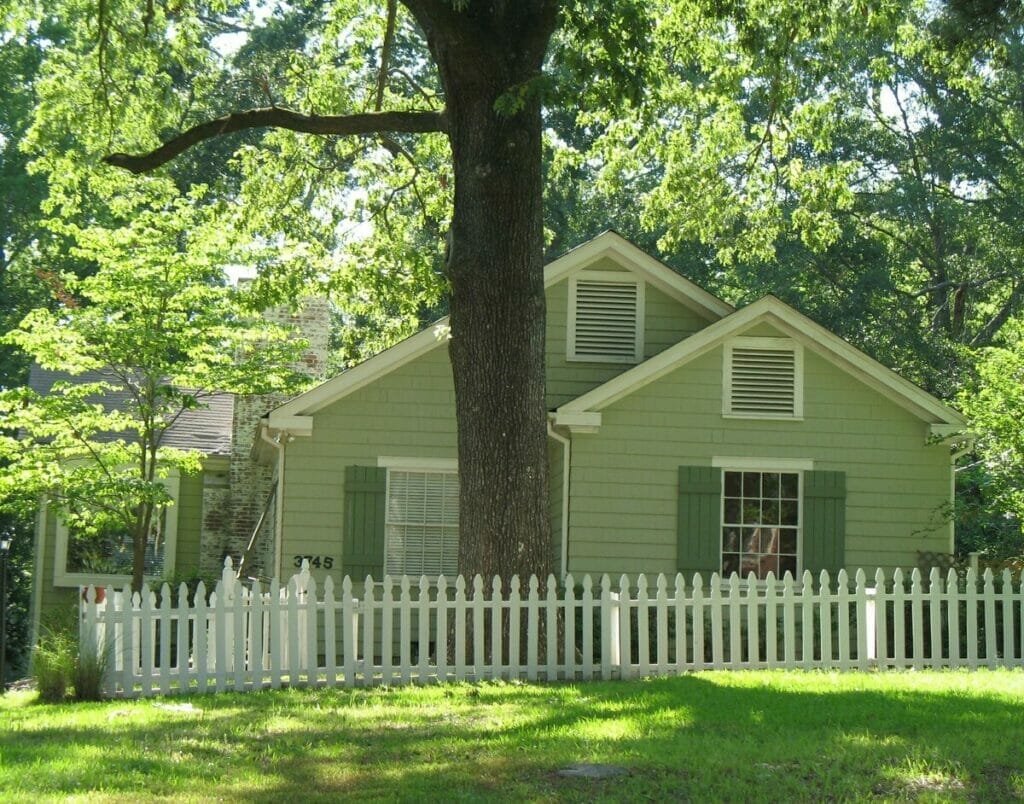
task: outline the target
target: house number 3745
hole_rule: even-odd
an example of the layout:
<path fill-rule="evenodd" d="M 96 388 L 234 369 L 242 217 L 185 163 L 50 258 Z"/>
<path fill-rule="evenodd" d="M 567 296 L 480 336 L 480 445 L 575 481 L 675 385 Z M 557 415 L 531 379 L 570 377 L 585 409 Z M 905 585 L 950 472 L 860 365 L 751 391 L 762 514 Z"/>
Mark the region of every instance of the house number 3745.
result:
<path fill-rule="evenodd" d="M 311 568 L 315 568 L 332 569 L 334 562 L 334 556 L 310 555 L 294 555 L 294 568 L 301 568 L 303 561 L 308 561 Z"/>

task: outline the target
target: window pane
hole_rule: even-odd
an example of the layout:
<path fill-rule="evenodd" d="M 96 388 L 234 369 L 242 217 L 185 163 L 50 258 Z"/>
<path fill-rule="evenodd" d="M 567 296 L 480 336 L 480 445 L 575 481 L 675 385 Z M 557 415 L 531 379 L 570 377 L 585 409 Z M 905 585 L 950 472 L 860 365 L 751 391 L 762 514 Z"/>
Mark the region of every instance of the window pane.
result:
<path fill-rule="evenodd" d="M 723 552 L 738 552 L 740 548 L 739 543 L 739 534 L 737 528 L 727 528 L 723 530 L 723 539 L 722 548 Z"/>
<path fill-rule="evenodd" d="M 753 573 L 759 577 L 759 558 L 755 555 L 744 555 L 741 560 L 741 575 L 745 578 L 749 573 Z"/>
<path fill-rule="evenodd" d="M 760 473 L 752 472 L 745 472 L 743 475 L 743 497 L 760 497 Z"/>
<path fill-rule="evenodd" d="M 763 477 L 763 483 L 764 489 L 763 496 L 767 498 L 776 498 L 779 496 L 780 484 L 780 477 L 778 473 L 765 473 Z"/>
<path fill-rule="evenodd" d="M 779 549 L 780 553 L 796 555 L 797 550 L 797 531 L 788 529 L 782 529 L 781 533 Z"/>
<path fill-rule="evenodd" d="M 726 498 L 724 502 L 724 524 L 736 524 L 741 522 L 741 500 L 733 498 Z"/>
<path fill-rule="evenodd" d="M 724 553 L 723 558 L 722 567 L 723 575 L 728 576 L 739 571 L 740 563 L 739 555 L 735 553 Z"/>
<path fill-rule="evenodd" d="M 743 532 L 742 549 L 744 553 L 760 552 L 760 533 L 759 529 L 755 529 L 745 528 Z"/>
<path fill-rule="evenodd" d="M 792 499 L 794 500 L 798 498 L 798 490 L 799 486 L 798 479 L 798 475 L 793 473 L 783 473 L 781 476 L 781 497 L 785 499 Z"/>
<path fill-rule="evenodd" d="M 762 504 L 762 517 L 761 521 L 766 524 L 779 524 L 780 509 L 778 501 L 773 499 L 765 499 Z"/>
<path fill-rule="evenodd" d="M 730 497 L 738 497 L 742 495 L 741 473 L 737 472 L 725 472 L 724 489 L 725 496 Z"/>
<path fill-rule="evenodd" d="M 768 555 L 764 555 L 759 559 L 760 578 L 766 577 L 768 572 L 774 572 L 778 577 L 779 561 L 778 556 Z"/>
<path fill-rule="evenodd" d="M 759 501 L 756 500 L 752 501 L 748 500 L 744 502 L 743 519 L 743 524 L 752 524 L 760 522 L 760 506 Z"/>
<path fill-rule="evenodd" d="M 783 500 L 780 505 L 780 524 L 785 525 L 794 526 L 798 525 L 798 502 Z"/>
<path fill-rule="evenodd" d="M 794 576 L 796 575 L 797 560 L 795 556 L 780 556 L 779 561 L 779 567 L 780 575 L 784 575 L 787 572 Z"/>

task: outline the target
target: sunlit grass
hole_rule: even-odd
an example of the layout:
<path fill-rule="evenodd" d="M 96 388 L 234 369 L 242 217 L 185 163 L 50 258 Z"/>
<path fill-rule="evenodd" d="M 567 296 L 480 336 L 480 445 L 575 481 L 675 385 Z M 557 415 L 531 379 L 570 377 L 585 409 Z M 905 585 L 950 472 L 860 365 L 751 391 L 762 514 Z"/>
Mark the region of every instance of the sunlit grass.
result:
<path fill-rule="evenodd" d="M 876 798 L 886 800 L 1008 800 L 1024 797 L 1024 672 L 861 673 L 705 673 L 635 682 L 546 685 L 495 683 L 441 687 L 356 690 L 301 690 L 93 704 L 41 705 L 27 692 L 0 698 L 0 799 L 30 801 L 76 797 L 97 801 L 156 798 L 251 800 L 550 800 L 807 800 Z M 574 763 L 609 763 L 627 769 L 628 775 L 601 781 L 561 778 L 556 771 Z"/>

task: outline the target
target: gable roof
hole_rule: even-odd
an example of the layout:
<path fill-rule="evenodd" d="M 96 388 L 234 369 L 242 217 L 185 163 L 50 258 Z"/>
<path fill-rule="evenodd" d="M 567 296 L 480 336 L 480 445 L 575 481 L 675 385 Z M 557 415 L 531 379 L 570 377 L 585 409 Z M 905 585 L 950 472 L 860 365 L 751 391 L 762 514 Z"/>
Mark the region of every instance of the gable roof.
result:
<path fill-rule="evenodd" d="M 937 434 L 949 435 L 942 428 L 959 431 L 967 425 L 962 415 L 930 394 L 870 357 L 774 296 L 768 295 L 718 321 L 640 364 L 558 408 L 555 416 L 597 412 L 717 347 L 727 339 L 763 322 L 768 323 L 874 389 L 892 401 L 935 427 Z"/>
<path fill-rule="evenodd" d="M 601 259 L 609 258 L 705 318 L 717 320 L 734 312 L 735 308 L 701 288 L 613 231 L 607 231 L 571 250 L 545 266 L 545 289 L 552 286 Z M 269 413 L 269 426 L 274 429 L 290 429 L 298 424 L 294 417 L 308 416 L 447 342 L 448 321 L 445 317 L 406 339 L 283 404 Z"/>
<path fill-rule="evenodd" d="M 204 398 L 205 408 L 184 411 L 168 430 L 162 443 L 166 446 L 184 450 L 195 450 L 207 455 L 228 455 L 231 451 L 233 408 L 233 394 L 219 393 Z M 65 382 L 77 385 L 111 381 L 111 377 L 102 371 L 89 371 L 76 375 L 46 369 L 34 364 L 30 370 L 28 387 L 42 395 L 48 395 L 56 382 Z M 108 412 L 126 408 L 129 401 L 128 392 L 120 390 L 111 390 L 94 399 Z M 98 441 L 111 441 L 123 436 L 115 433 L 97 434 Z"/>

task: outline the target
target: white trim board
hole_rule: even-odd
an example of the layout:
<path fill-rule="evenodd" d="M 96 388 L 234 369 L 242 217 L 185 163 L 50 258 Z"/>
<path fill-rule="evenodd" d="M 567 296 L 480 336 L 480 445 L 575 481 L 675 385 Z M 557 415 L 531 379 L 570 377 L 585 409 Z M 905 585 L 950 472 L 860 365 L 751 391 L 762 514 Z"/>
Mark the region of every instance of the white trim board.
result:
<path fill-rule="evenodd" d="M 929 424 L 947 424 L 965 428 L 966 421 L 961 414 L 876 361 L 775 297 L 769 295 L 698 332 L 646 361 L 560 407 L 557 413 L 599 411 L 724 343 L 728 339 L 761 322 L 769 323 L 813 352 L 828 360 Z"/>
<path fill-rule="evenodd" d="M 686 279 L 615 232 L 606 231 L 545 266 L 545 290 L 602 258 L 607 257 L 704 317 L 713 320 L 728 316 L 735 308 Z M 287 402 L 270 412 L 267 426 L 290 432 L 288 424 L 297 421 L 291 417 L 312 414 L 440 346 L 447 344 L 449 333 L 449 319 L 445 317 L 410 337 Z M 294 435 L 310 435 L 307 431 Z"/>
<path fill-rule="evenodd" d="M 713 456 L 711 460 L 711 467 L 729 470 L 770 472 L 774 471 L 787 472 L 812 471 L 814 467 L 814 459 L 800 459 L 769 457 L 760 458 L 756 457 L 747 457 Z"/>

